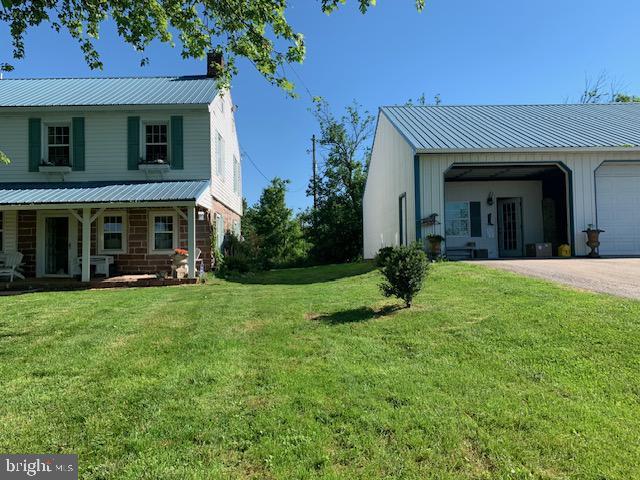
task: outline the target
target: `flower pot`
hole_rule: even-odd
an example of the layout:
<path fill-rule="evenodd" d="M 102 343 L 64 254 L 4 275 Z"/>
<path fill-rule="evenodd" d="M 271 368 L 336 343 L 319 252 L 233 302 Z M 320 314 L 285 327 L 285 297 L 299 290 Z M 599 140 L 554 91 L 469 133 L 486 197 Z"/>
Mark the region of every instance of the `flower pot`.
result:
<path fill-rule="evenodd" d="M 187 262 L 188 256 L 180 254 L 173 254 L 172 257 L 172 266 L 173 276 L 177 278 L 186 278 L 188 275 L 188 266 Z"/>
<path fill-rule="evenodd" d="M 431 258 L 435 258 L 440 257 L 441 253 L 441 251 L 442 239 L 438 238 L 428 238 L 429 246 L 429 253 Z"/>
<path fill-rule="evenodd" d="M 587 239 L 586 245 L 590 247 L 591 251 L 589 252 L 588 256 L 592 258 L 599 258 L 599 248 L 600 244 L 599 237 L 600 233 L 604 232 L 604 230 L 589 228 L 582 232 L 587 234 Z"/>

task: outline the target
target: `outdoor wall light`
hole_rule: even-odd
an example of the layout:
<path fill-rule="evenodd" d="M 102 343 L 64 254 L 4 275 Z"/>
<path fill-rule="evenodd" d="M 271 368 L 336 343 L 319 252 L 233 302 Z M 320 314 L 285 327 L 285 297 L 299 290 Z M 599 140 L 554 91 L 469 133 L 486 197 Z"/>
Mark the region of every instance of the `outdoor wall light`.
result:
<path fill-rule="evenodd" d="M 494 202 L 495 197 L 494 192 L 490 192 L 487 198 L 487 205 L 491 206 L 492 204 L 493 206 Z"/>
<path fill-rule="evenodd" d="M 202 221 L 201 222 L 205 220 L 205 212 L 203 211 L 198 211 L 198 216 L 197 214 L 198 220 L 198 221 Z"/>

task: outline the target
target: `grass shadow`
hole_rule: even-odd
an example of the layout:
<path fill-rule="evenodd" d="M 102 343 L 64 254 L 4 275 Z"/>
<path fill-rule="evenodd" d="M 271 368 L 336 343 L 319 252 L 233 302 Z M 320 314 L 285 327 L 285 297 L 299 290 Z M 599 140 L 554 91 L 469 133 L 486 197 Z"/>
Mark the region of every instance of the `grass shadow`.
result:
<path fill-rule="evenodd" d="M 387 305 L 379 309 L 374 309 L 370 307 L 362 307 L 336 312 L 330 314 L 312 315 L 308 314 L 307 317 L 315 321 L 329 325 L 337 325 L 364 322 L 377 318 L 388 316 L 405 308 L 400 305 Z"/>
<path fill-rule="evenodd" d="M 267 285 L 302 285 L 329 282 L 345 278 L 361 275 L 369 272 L 375 269 L 375 264 L 372 262 L 360 262 L 356 263 L 327 265 L 301 268 L 277 269 L 264 272 L 251 273 L 240 275 L 228 275 L 225 280 L 235 283 Z"/>

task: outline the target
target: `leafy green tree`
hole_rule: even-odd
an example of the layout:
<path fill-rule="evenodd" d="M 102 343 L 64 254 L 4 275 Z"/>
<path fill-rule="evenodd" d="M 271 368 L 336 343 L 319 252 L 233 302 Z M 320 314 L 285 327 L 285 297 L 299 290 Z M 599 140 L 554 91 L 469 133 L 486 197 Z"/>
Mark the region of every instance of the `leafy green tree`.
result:
<path fill-rule="evenodd" d="M 9 158 L 5 153 L 0 150 L 0 164 L 8 164 L 10 163 L 10 159 Z"/>
<path fill-rule="evenodd" d="M 237 72 L 235 58 L 247 58 L 268 81 L 290 91 L 293 87 L 280 67 L 287 63 L 302 62 L 305 55 L 304 37 L 289 24 L 286 15 L 289 5 L 288 0 L 207 0 L 186 2 L 182 0 L 38 0 L 34 1 L 12 0 L 0 0 L 0 21 L 9 24 L 14 59 L 23 59 L 25 54 L 24 38 L 29 29 L 46 24 L 56 31 L 65 31 L 78 42 L 87 63 L 91 69 L 102 69 L 103 65 L 95 45 L 102 23 L 108 18 L 112 19 L 121 39 L 141 54 L 141 64 L 146 64 L 145 50 L 155 40 L 175 46 L 174 31 L 180 42 L 182 58 L 204 58 L 207 51 L 214 49 L 223 54 L 229 63 L 221 70 L 221 85 L 228 85 L 231 76 Z M 347 0 L 321 0 L 320 7 L 328 15 Z M 357 0 L 361 12 L 365 13 L 375 4 L 375 0 Z M 0 70 L 9 71 L 14 67 L 8 63 L 0 63 Z M 424 0 L 414 0 L 419 11 L 424 7 Z"/>
<path fill-rule="evenodd" d="M 274 178 L 269 186 L 264 189 L 257 204 L 246 209 L 242 224 L 245 241 L 250 242 L 262 268 L 270 268 L 284 265 L 298 261 L 305 252 L 301 229 L 298 221 L 294 218 L 292 210 L 286 206 L 285 197 L 287 185 L 291 182 L 278 178 Z"/>
<path fill-rule="evenodd" d="M 361 256 L 362 243 L 363 239 L 362 204 L 370 151 L 369 143 L 374 130 L 374 117 L 364 110 L 355 102 L 348 106 L 341 117 L 336 117 L 330 110 L 326 101 L 316 101 L 314 113 L 320 128 L 319 144 L 324 154 L 324 162 L 321 167 L 316 185 L 318 202 L 316 209 L 307 210 L 304 215 L 307 238 L 312 245 L 311 253 L 315 260 L 321 262 L 343 262 L 355 260 Z M 307 192 L 309 196 L 313 194 L 314 183 L 311 179 Z"/>

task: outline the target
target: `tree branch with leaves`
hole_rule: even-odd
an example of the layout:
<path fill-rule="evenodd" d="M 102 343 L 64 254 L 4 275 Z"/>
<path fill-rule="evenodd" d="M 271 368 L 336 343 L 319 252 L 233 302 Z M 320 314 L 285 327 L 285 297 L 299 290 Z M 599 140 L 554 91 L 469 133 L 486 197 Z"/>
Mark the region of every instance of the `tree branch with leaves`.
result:
<path fill-rule="evenodd" d="M 341 262 L 355 260 L 360 256 L 362 245 L 362 202 L 370 153 L 370 141 L 373 134 L 375 118 L 354 101 L 340 117 L 335 116 L 325 100 L 316 100 L 313 112 L 317 120 L 320 131 L 319 143 L 323 160 L 317 182 L 311 181 L 307 191 L 308 195 L 312 195 L 315 186 L 318 200 L 317 208 L 307 211 L 304 216 L 307 237 L 312 245 L 312 254 L 319 262 Z"/>
<path fill-rule="evenodd" d="M 145 55 L 146 48 L 155 40 L 174 46 L 180 41 L 182 58 L 203 59 L 208 51 L 215 50 L 225 56 L 226 64 L 220 69 L 219 87 L 228 87 L 232 76 L 237 73 L 236 58 L 248 59 L 267 81 L 289 92 L 293 91 L 294 86 L 283 73 L 283 64 L 302 62 L 305 56 L 304 36 L 289 24 L 286 14 L 289 5 L 287 0 L 103 0 L 36 0 L 27 2 L 20 0 L 0 0 L 0 21 L 9 24 L 14 60 L 23 59 L 26 54 L 24 37 L 29 30 L 41 25 L 48 25 L 57 32 L 66 31 L 78 44 L 90 69 L 102 69 L 104 66 L 96 46 L 103 23 L 108 19 L 112 20 L 121 39 L 141 54 L 141 66 L 150 62 Z M 321 10 L 329 15 L 347 0 L 321 0 Z M 361 12 L 365 13 L 375 4 L 375 0 L 357 0 Z M 8 59 L 0 63 L 0 71 L 11 71 L 14 67 Z M 415 0 L 416 9 L 423 10 L 425 0 Z"/>

